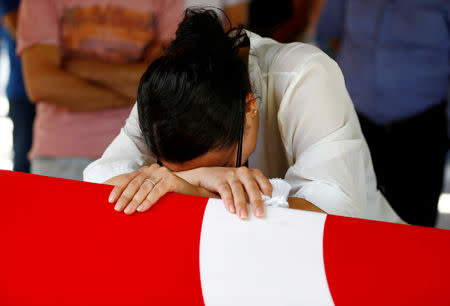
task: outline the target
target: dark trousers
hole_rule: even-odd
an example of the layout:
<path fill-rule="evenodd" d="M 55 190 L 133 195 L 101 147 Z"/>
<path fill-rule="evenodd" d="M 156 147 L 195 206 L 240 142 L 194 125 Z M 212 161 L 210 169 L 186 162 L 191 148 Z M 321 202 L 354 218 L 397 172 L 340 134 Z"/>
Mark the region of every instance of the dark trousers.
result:
<path fill-rule="evenodd" d="M 30 172 L 30 162 L 27 155 L 31 148 L 32 142 L 32 133 L 35 114 L 35 106 L 26 98 L 20 98 L 8 97 L 10 104 L 9 116 L 13 122 L 14 127 L 13 132 L 13 148 L 14 156 L 13 160 L 14 166 L 12 170 L 22 172 Z"/>
<path fill-rule="evenodd" d="M 445 102 L 417 116 L 385 126 L 376 125 L 366 118 L 359 115 L 362 130 L 370 149 L 379 188 L 394 209 L 403 220 L 411 224 L 426 226 L 434 226 L 436 222 L 438 201 L 442 189 L 447 145 L 447 123 L 445 109 Z"/>

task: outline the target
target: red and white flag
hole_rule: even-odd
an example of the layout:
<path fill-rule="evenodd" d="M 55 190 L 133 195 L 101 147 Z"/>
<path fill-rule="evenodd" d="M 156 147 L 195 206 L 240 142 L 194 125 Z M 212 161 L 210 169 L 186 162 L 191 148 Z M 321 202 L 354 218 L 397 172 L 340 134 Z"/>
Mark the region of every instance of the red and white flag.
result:
<path fill-rule="evenodd" d="M 341 217 L 282 208 L 266 207 L 266 216 L 262 219 L 252 218 L 244 222 L 227 212 L 220 200 L 169 194 L 147 212 L 129 216 L 116 212 L 107 201 L 112 186 L 94 184 L 5 171 L 0 171 L 0 186 L 2 186 L 0 222 L 0 305 L 315 305 L 450 305 L 450 231 Z"/>

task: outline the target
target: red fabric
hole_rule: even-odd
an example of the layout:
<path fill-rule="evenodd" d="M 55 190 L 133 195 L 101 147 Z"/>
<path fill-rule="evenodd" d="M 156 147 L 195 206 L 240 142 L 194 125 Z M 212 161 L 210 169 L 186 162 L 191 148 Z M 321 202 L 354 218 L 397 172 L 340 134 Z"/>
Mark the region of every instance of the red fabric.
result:
<path fill-rule="evenodd" d="M 333 216 L 327 216 L 324 232 L 324 261 L 327 278 L 332 297 L 336 305 L 366 305 L 397 305 L 450 305 L 450 231 L 415 226 L 394 224 Z"/>
<path fill-rule="evenodd" d="M 112 186 L 80 182 L 5 171 L 0 171 L 0 184 L 2 191 L 0 222 L 0 305 L 203 305 L 199 269 L 199 241 L 204 210 L 208 199 L 171 194 L 164 198 L 148 212 L 129 216 L 114 211 L 112 204 L 106 203 Z"/>

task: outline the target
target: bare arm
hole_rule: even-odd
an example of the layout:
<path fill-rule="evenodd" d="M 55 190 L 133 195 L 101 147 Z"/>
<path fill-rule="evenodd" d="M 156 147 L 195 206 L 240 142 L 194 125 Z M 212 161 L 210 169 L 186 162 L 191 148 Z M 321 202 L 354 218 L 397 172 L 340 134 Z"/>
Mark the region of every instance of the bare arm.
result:
<path fill-rule="evenodd" d="M 225 7 L 225 12 L 230 19 L 231 23 L 233 27 L 240 25 L 247 25 L 248 21 L 249 10 L 249 6 L 248 3 L 241 3 L 234 5 Z"/>
<path fill-rule="evenodd" d="M 118 93 L 135 101 L 140 78 L 151 62 L 162 54 L 161 43 L 157 43 L 149 49 L 145 61 L 127 64 L 114 63 L 93 59 L 84 59 L 76 58 L 68 60 L 64 63 L 64 69 L 72 74 L 84 79 L 97 83 Z"/>
<path fill-rule="evenodd" d="M 103 87 L 91 83 L 62 70 L 61 63 L 60 49 L 56 46 L 48 45 L 36 45 L 24 50 L 21 55 L 25 85 L 28 95 L 32 101 L 44 101 L 67 109 L 74 112 L 89 111 L 123 107 L 131 105 L 134 101 Z"/>
<path fill-rule="evenodd" d="M 17 15 L 18 17 L 17 11 L 12 11 L 5 15 L 4 15 L 2 19 L 1 20 L 2 25 L 4 26 L 10 35 L 14 40 L 16 39 L 17 25 Z"/>
<path fill-rule="evenodd" d="M 68 72 L 81 78 L 91 81 L 114 91 L 135 101 L 140 78 L 145 71 L 148 65 L 146 63 L 142 62 L 130 64 L 116 64 L 93 59 L 71 59 L 64 64 L 64 69 Z"/>
<path fill-rule="evenodd" d="M 300 210 L 311 211 L 316 212 L 325 213 L 325 212 L 313 204 L 304 199 L 293 197 L 289 197 L 291 198 L 288 198 L 289 207 L 292 209 L 296 209 Z"/>
<path fill-rule="evenodd" d="M 284 23 L 279 26 L 272 35 L 272 38 L 280 42 L 290 42 L 295 41 L 298 35 L 303 33 L 309 23 L 310 14 L 314 3 L 310 0 L 292 0 L 293 14 L 291 18 Z"/>

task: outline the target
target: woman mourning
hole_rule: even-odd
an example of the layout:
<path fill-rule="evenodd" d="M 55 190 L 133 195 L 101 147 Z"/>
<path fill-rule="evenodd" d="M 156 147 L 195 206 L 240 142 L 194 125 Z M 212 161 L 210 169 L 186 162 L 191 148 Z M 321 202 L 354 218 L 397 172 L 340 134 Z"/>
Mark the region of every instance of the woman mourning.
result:
<path fill-rule="evenodd" d="M 164 193 L 173 192 L 210 197 L 221 197 L 227 210 L 243 219 L 248 217 L 247 201 L 251 207 L 251 212 L 258 217 L 264 216 L 262 197 L 276 192 L 267 178 L 283 178 L 291 187 L 289 194 L 291 206 L 296 207 L 295 200 L 299 199 L 326 213 L 395 222 L 402 222 L 378 189 L 369 150 L 362 134 L 352 102 L 347 92 L 342 74 L 336 63 L 317 48 L 303 43 L 282 44 L 239 28 L 225 31 L 220 18 L 213 10 L 188 9 L 176 33 L 176 37 L 161 56 L 152 63 L 142 77 L 139 88 L 137 102 L 120 133 L 107 149 L 101 158 L 90 165 L 84 172 L 85 180 L 115 185 L 109 200 L 115 204 L 115 209 L 129 214 L 147 211 Z"/>

